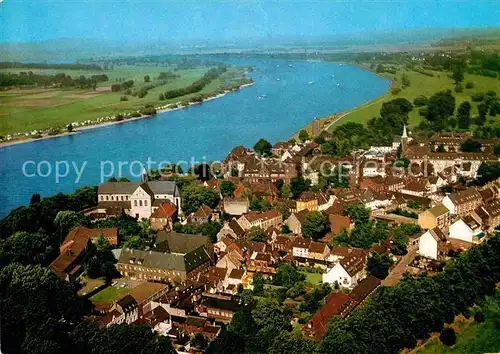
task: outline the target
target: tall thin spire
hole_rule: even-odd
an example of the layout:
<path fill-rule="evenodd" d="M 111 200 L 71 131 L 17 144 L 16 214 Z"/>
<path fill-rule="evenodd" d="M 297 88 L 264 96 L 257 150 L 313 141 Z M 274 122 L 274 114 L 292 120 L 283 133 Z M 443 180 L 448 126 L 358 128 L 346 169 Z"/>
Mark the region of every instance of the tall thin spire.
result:
<path fill-rule="evenodd" d="M 407 133 L 406 124 L 404 126 L 402 137 L 403 138 L 407 139 L 408 137 Z"/>
<path fill-rule="evenodd" d="M 144 167 L 141 175 L 141 182 L 143 183 L 147 183 L 148 181 L 148 174 L 145 168 Z"/>

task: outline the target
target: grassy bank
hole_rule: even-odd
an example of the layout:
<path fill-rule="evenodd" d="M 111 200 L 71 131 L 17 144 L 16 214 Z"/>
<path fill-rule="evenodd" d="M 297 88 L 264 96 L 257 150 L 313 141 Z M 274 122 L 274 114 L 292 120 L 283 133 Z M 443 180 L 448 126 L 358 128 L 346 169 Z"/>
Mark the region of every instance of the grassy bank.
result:
<path fill-rule="evenodd" d="M 134 80 L 134 89 L 139 89 L 148 84 L 144 82 L 144 76 L 148 74 L 151 78 L 151 84 L 159 84 L 153 79 L 161 72 L 171 71 L 169 67 L 146 66 L 120 66 L 104 73 L 109 77 L 108 82 L 100 82 L 96 90 L 69 89 L 46 89 L 42 88 L 28 89 L 13 89 L 0 92 L 0 135 L 4 135 L 29 131 L 46 129 L 50 127 L 63 127 L 72 122 L 79 121 L 92 120 L 102 117 L 114 115 L 120 112 L 138 110 L 147 105 L 165 105 L 173 103 L 188 101 L 200 94 L 210 94 L 225 86 L 233 84 L 243 77 L 243 70 L 239 68 L 231 68 L 197 93 L 160 101 L 159 94 L 169 90 L 173 90 L 185 87 L 202 77 L 210 68 L 205 67 L 176 71 L 178 77 L 163 85 L 150 89 L 145 97 L 141 98 L 128 95 L 128 101 L 120 101 L 120 97 L 124 96 L 124 92 L 111 92 L 111 85 L 116 83 L 116 79 Z M 79 70 L 64 70 L 67 75 L 75 76 L 97 74 L 91 72 Z M 52 70 L 44 70 L 43 74 L 54 74 L 60 71 Z M 26 69 L 6 69 L 10 71 L 29 71 Z"/>
<path fill-rule="evenodd" d="M 406 98 L 412 102 L 417 97 L 421 95 L 428 97 L 442 90 L 450 89 L 455 97 L 457 108 L 463 101 L 468 101 L 472 103 L 472 114 L 477 114 L 477 103 L 471 102 L 470 96 L 476 93 L 485 92 L 490 90 L 499 91 L 500 87 L 500 80 L 483 76 L 466 74 L 463 83 L 463 92 L 455 92 L 453 80 L 449 77 L 449 73 L 443 72 L 426 70 L 434 75 L 432 77 L 421 73 L 403 68 L 399 66 L 396 74 L 384 73 L 383 76 L 393 81 L 396 88 L 401 88 L 401 90 L 396 96 L 388 92 L 384 95 L 344 113 L 342 118 L 335 123 L 331 125 L 329 130 L 333 130 L 339 123 L 355 122 L 364 124 L 371 118 L 378 116 L 383 103 L 394 98 L 402 97 Z M 417 106 L 415 109 L 409 113 L 409 122 L 410 126 L 419 124 L 422 118 L 419 115 Z M 407 75 L 411 83 L 409 87 L 403 89 L 401 85 L 401 77 L 403 73 Z M 465 82 L 472 82 L 474 87 L 469 89 L 465 88 Z"/>

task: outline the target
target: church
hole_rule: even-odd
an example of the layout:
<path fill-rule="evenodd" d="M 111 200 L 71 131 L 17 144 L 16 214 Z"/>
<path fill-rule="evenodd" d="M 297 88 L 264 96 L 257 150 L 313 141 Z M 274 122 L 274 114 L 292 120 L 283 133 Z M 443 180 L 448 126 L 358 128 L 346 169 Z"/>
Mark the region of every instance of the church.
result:
<path fill-rule="evenodd" d="M 436 133 L 432 137 L 424 139 L 412 139 L 407 132 L 406 126 L 404 126 L 401 142 L 402 154 L 409 160 L 411 164 L 418 164 L 422 166 L 426 166 L 431 165 L 435 173 L 440 173 L 449 168 L 454 168 L 461 174 L 468 177 L 475 177 L 481 163 L 498 162 L 499 160 L 492 151 L 493 143 L 489 140 L 477 140 L 483 145 L 483 151 L 479 152 L 464 152 L 460 151 L 460 144 L 473 136 L 469 133 Z M 443 147 L 441 151 L 437 151 L 439 147 Z"/>
<path fill-rule="evenodd" d="M 98 189 L 98 212 L 108 215 L 119 215 L 123 212 L 138 219 L 144 218 L 149 219 L 152 213 L 162 204 L 166 202 L 170 202 L 174 204 L 179 212 L 181 212 L 181 199 L 180 190 L 174 181 L 144 181 L 142 182 L 107 182 L 100 185 Z"/>

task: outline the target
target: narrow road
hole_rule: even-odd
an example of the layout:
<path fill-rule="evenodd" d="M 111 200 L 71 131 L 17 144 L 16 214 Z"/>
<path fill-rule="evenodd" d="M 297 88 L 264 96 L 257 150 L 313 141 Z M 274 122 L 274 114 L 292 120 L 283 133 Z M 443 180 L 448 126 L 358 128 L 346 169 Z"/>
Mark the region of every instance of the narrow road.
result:
<path fill-rule="evenodd" d="M 410 249 L 407 254 L 403 256 L 396 266 L 395 266 L 386 279 L 382 281 L 381 285 L 386 286 L 392 286 L 396 285 L 403 276 L 405 272 L 406 268 L 414 259 L 416 255 L 418 250 L 418 246 Z"/>

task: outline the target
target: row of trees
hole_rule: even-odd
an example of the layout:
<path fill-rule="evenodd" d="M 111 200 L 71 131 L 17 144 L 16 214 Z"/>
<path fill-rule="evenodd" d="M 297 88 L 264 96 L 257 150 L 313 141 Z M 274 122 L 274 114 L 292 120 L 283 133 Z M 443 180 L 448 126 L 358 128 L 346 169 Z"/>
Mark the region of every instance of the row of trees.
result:
<path fill-rule="evenodd" d="M 441 274 L 433 277 L 405 278 L 395 287 L 383 287 L 373 294 L 364 307 L 353 312 L 346 320 L 335 318 L 330 321 L 329 328 L 320 346 L 320 353 L 397 353 L 404 348 L 413 348 L 419 339 L 427 339 L 432 332 L 440 332 L 445 324 L 454 321 L 454 316 L 467 311 L 469 307 L 495 291 L 495 285 L 500 279 L 500 237 L 496 236 L 484 243 L 457 257 L 455 261 L 449 263 Z"/>
<path fill-rule="evenodd" d="M 46 75 L 36 74 L 30 71 L 31 72 L 9 73 L 0 73 L 0 87 L 22 86 L 31 87 L 57 87 L 66 88 L 73 87 L 85 89 L 91 88 L 95 90 L 97 83 L 109 80 L 105 74 L 95 75 L 88 77 L 82 75 L 76 78 L 70 76 L 63 73 L 59 73 L 54 75 Z"/>
<path fill-rule="evenodd" d="M 212 81 L 227 71 L 227 66 L 219 66 L 219 67 L 211 69 L 206 73 L 199 79 L 195 81 L 187 87 L 166 91 L 163 95 L 163 99 L 171 99 L 182 96 L 199 92 Z"/>

